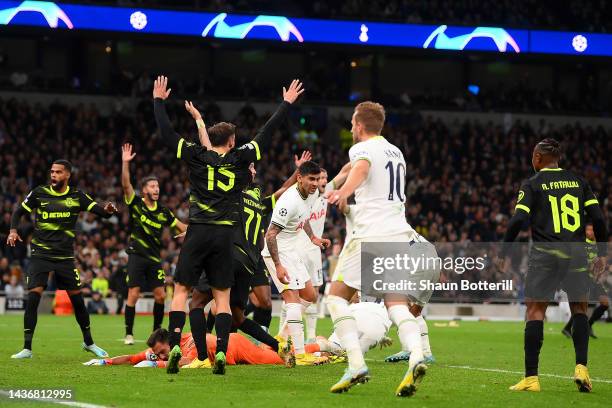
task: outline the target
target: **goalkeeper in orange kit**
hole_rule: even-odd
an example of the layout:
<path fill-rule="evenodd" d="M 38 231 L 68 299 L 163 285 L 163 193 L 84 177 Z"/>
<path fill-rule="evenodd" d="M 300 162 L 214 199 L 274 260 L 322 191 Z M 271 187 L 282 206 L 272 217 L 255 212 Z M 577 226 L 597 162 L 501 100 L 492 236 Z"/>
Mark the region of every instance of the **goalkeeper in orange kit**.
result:
<path fill-rule="evenodd" d="M 270 364 L 291 366 L 295 364 L 288 350 L 282 350 L 277 353 L 268 348 L 261 348 L 255 345 L 242 335 L 232 332 L 229 337 L 228 350 L 226 357 L 228 365 L 248 364 L 253 365 Z M 170 351 L 169 332 L 165 329 L 161 328 L 154 331 L 147 341 L 148 349 L 137 354 L 127 355 L 104 359 L 94 359 L 82 364 L 89 366 L 94 365 L 132 365 L 136 367 L 166 367 L 167 360 Z M 183 355 L 178 365 L 185 366 L 197 357 L 197 350 L 191 333 L 184 333 L 181 337 L 180 346 Z M 209 361 L 213 359 L 216 353 L 216 337 L 207 333 L 206 339 Z"/>

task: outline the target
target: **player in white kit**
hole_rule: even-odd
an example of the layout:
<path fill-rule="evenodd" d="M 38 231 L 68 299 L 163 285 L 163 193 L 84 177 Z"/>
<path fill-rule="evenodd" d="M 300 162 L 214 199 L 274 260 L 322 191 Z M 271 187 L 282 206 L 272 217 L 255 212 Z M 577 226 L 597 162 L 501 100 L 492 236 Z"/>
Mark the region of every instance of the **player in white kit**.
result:
<path fill-rule="evenodd" d="M 369 374 L 359 342 L 357 325 L 351 313 L 348 302 L 356 291 L 361 290 L 361 244 L 366 242 L 405 243 L 420 248 L 421 253 L 410 253 L 411 257 L 423 256 L 427 258 L 437 257 L 435 248 L 413 230 L 406 220 L 405 209 L 405 160 L 400 150 L 380 135 L 385 121 L 385 110 L 379 103 L 365 102 L 356 106 L 352 119 L 352 131 L 354 143 L 349 152 L 351 169 L 347 179 L 341 189 L 328 194 L 330 204 L 338 204 L 355 193 L 355 205 L 351 207 L 353 229 L 346 245 L 341 252 L 333 278 L 327 303 L 334 325 L 335 330 L 348 357 L 349 366 L 342 378 L 330 390 L 337 393 L 348 391 L 352 386 L 369 381 Z M 421 307 L 429 301 L 432 292 L 427 290 L 414 290 L 408 294 L 398 293 L 384 293 L 385 303 L 392 321 L 398 328 L 398 334 L 403 348 L 411 353 L 408 371 L 395 391 L 397 396 L 409 396 L 414 394 L 427 369 L 424 363 L 419 324 L 415 315 L 410 312 L 409 305 Z M 439 269 L 420 268 L 405 277 L 409 279 L 438 281 Z"/>
<path fill-rule="evenodd" d="M 300 255 L 310 275 L 313 287 L 317 296 L 310 306 L 305 311 L 305 332 L 307 343 L 313 343 L 316 338 L 316 326 L 318 315 L 318 311 L 317 302 L 319 289 L 323 283 L 323 278 L 321 250 L 318 246 L 314 245 L 303 230 L 298 234 L 300 242 L 298 248 Z M 326 170 L 321 169 L 318 185 L 318 192 L 315 193 L 316 198 L 313 203 L 309 219 L 311 227 L 315 236 L 322 237 L 324 231 L 328 205 L 328 201 L 324 194 L 325 192 L 333 190 L 334 182 L 328 183 L 328 175 Z"/>
<path fill-rule="evenodd" d="M 307 161 L 298 168 L 298 182 L 287 190 L 279 199 L 273 211 L 270 225 L 265 237 L 266 246 L 262 252 L 264 261 L 277 288 L 286 306 L 286 328 L 295 350 L 297 365 L 307 365 L 316 364 L 323 361 L 305 352 L 304 343 L 304 329 L 302 320 L 303 312 L 317 298 L 313 287 L 310 276 L 298 252 L 298 248 L 301 242 L 299 236 L 302 229 L 307 235 L 311 243 L 320 248 L 325 248 L 330 245 L 330 241 L 315 235 L 312 230 L 309 220 L 313 203 L 316 198 L 320 168 L 316 163 Z"/>

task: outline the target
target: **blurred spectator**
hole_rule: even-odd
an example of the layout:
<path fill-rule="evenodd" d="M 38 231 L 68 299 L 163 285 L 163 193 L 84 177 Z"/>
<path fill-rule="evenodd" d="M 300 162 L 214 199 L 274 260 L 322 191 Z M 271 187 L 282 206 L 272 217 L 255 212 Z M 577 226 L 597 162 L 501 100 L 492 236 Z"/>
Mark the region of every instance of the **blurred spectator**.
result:
<path fill-rule="evenodd" d="M 24 288 L 18 279 L 17 275 L 12 275 L 10 278 L 9 284 L 4 288 L 6 297 L 8 299 L 23 299 L 24 295 Z"/>
<path fill-rule="evenodd" d="M 117 308 L 115 314 L 121 314 L 123 310 L 124 302 L 127 298 L 128 291 L 127 280 L 127 266 L 124 261 L 121 265 L 117 267 L 115 271 L 111 276 L 109 281 L 110 289 L 116 294 L 117 304 Z M 122 257 L 122 260 L 126 259 Z"/>
<path fill-rule="evenodd" d="M 108 308 L 103 298 L 101 293 L 94 291 L 87 305 L 87 309 L 90 314 L 108 314 Z"/>
<path fill-rule="evenodd" d="M 105 275 L 104 271 L 99 271 L 96 275 L 91 284 L 91 288 L 93 292 L 99 292 L 103 297 L 107 297 L 109 293 L 109 282 Z"/>

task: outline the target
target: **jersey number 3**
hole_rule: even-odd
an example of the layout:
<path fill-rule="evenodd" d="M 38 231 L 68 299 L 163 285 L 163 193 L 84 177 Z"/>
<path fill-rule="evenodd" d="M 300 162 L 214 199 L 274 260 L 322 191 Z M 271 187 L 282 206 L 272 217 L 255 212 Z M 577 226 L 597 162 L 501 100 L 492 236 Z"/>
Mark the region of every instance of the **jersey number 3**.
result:
<path fill-rule="evenodd" d="M 388 201 L 394 201 L 394 190 L 397 195 L 398 199 L 403 203 L 406 197 L 402 197 L 403 188 L 402 185 L 402 181 L 405 180 L 405 175 L 406 171 L 404 165 L 399 162 L 395 168 L 392 161 L 388 161 L 385 167 L 389 172 L 389 190 Z"/>
<path fill-rule="evenodd" d="M 551 205 L 554 233 L 561 233 L 561 227 L 571 232 L 575 231 L 579 228 L 581 223 L 579 211 L 579 202 L 578 198 L 570 194 L 566 194 L 559 199 L 555 196 L 549 195 L 549 201 Z"/>

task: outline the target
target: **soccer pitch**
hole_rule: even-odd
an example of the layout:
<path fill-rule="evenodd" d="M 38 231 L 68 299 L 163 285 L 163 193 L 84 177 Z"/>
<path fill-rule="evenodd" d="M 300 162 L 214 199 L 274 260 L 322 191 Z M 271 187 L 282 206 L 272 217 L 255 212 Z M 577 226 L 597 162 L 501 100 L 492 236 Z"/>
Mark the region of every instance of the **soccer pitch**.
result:
<path fill-rule="evenodd" d="M 22 316 L 0 316 L 1 344 L 0 389 L 72 389 L 75 402 L 116 407 L 164 406 L 169 407 L 194 405 L 268 407 L 321 407 L 341 404 L 345 406 L 374 406 L 381 407 L 407 405 L 425 407 L 491 406 L 586 407 L 610 406 L 612 396 L 612 324 L 598 323 L 594 328 L 599 339 L 590 341 L 589 366 L 594 389 L 591 394 L 579 394 L 572 380 L 574 359 L 572 342 L 560 333 L 561 324 L 546 324 L 540 367 L 542 393 L 520 393 L 508 391 L 508 387 L 521 379 L 523 364 L 523 323 L 493 322 L 459 322 L 459 327 L 438 327 L 434 321 L 429 321 L 431 345 L 438 363 L 431 366 L 416 395 L 410 398 L 395 398 L 394 390 L 404 374 L 407 364 L 383 363 L 384 356 L 400 350 L 394 328 L 391 333 L 395 343 L 390 349 L 372 350 L 366 356 L 372 377 L 368 384 L 354 387 L 349 393 L 337 395 L 329 393 L 328 389 L 342 374 L 345 364 L 289 369 L 279 366 L 228 366 L 226 376 L 215 376 L 208 370 L 183 370 L 178 375 L 168 376 L 163 369 L 138 369 L 128 366 L 86 367 L 79 364 L 94 357 L 80 349 L 81 333 L 73 317 L 42 315 L 39 319 L 34 342 L 34 359 L 18 361 L 11 360 L 10 355 L 22 348 Z M 92 316 L 92 330 L 96 343 L 107 350 L 111 356 L 134 353 L 146 348 L 144 341 L 150 329 L 151 317 L 137 317 L 135 331 L 138 342 L 133 346 L 123 346 L 123 316 Z M 17 407 L 55 405 L 36 402 L 16 402 L 0 395 L 0 406 Z M 319 321 L 319 333 L 329 335 L 331 327 L 331 320 Z M 271 326 L 276 329 L 276 319 Z"/>

